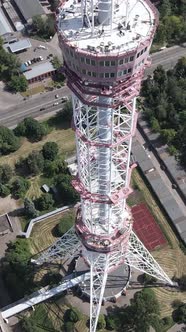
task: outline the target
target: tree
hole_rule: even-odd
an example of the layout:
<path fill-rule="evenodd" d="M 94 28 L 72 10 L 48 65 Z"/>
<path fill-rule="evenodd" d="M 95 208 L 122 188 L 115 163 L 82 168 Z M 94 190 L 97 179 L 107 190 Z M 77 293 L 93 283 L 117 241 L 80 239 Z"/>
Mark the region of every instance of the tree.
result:
<path fill-rule="evenodd" d="M 21 322 L 22 331 L 27 332 L 38 332 L 38 327 L 36 322 L 35 319 L 34 319 L 30 317 L 26 317 L 22 319 Z"/>
<path fill-rule="evenodd" d="M 186 324 L 186 303 L 182 303 L 173 313 L 173 320 L 178 323 L 180 324 L 182 323 Z"/>
<path fill-rule="evenodd" d="M 50 177 L 49 178 L 61 173 L 61 174 L 68 173 L 67 163 L 65 161 L 61 156 L 59 159 L 52 161 L 45 161 L 44 168 L 44 173 L 46 177 Z"/>
<path fill-rule="evenodd" d="M 98 319 L 97 328 L 98 330 L 105 329 L 106 328 L 106 324 L 105 317 L 103 314 L 100 314 Z"/>
<path fill-rule="evenodd" d="M 10 193 L 10 187 L 7 185 L 0 184 L 0 196 L 4 198 L 5 197 L 7 197 Z"/>
<path fill-rule="evenodd" d="M 130 313 L 131 317 L 132 318 L 129 317 L 131 321 L 131 325 L 133 326 L 135 331 L 141 332 L 145 332 L 148 331 L 149 327 L 152 323 L 152 319 L 157 315 L 158 316 L 160 312 L 160 310 L 159 305 L 154 293 L 151 289 L 147 288 L 148 289 L 144 289 L 140 292 L 135 293 L 134 297 L 131 301 Z"/>
<path fill-rule="evenodd" d="M 18 125 L 14 130 L 15 134 L 18 136 L 25 136 L 32 141 L 39 141 L 46 135 L 48 131 L 46 125 L 42 123 L 40 123 L 36 120 L 31 117 L 27 117 L 29 118 L 26 118 L 18 124 Z"/>
<path fill-rule="evenodd" d="M 54 68 L 58 70 L 59 69 L 62 67 L 62 63 L 61 62 L 57 56 L 54 56 L 52 60 L 52 65 L 53 63 Z"/>
<path fill-rule="evenodd" d="M 160 11 L 161 17 L 170 16 L 171 14 L 171 4 L 169 0 L 163 0 L 160 7 Z"/>
<path fill-rule="evenodd" d="M 24 270 L 28 264 L 30 260 L 31 256 L 30 250 L 29 243 L 26 239 L 18 239 L 14 242 L 11 242 L 8 244 L 8 248 L 6 252 L 5 257 L 6 260 L 10 265 L 15 267 L 15 271 L 17 271 L 17 266 L 21 266 Z"/>
<path fill-rule="evenodd" d="M 33 151 L 33 152 L 29 154 L 25 161 L 26 161 L 26 164 L 29 174 L 35 175 L 39 174 L 43 171 L 44 165 L 44 160 L 43 155 L 42 153 L 37 151 Z"/>
<path fill-rule="evenodd" d="M 38 217 L 39 213 L 36 209 L 34 204 L 29 198 L 25 198 L 24 201 L 24 211 L 27 217 L 31 218 L 35 218 Z"/>
<path fill-rule="evenodd" d="M 186 57 L 183 57 L 179 59 L 174 69 L 175 76 L 179 79 L 184 78 L 185 80 L 186 76 Z"/>
<path fill-rule="evenodd" d="M 178 281 L 180 287 L 182 291 L 186 291 L 186 275 L 181 275 L 183 276 L 179 279 L 179 283 Z"/>
<path fill-rule="evenodd" d="M 145 273 L 144 272 L 143 279 L 144 284 L 152 284 L 156 282 L 158 280 L 156 278 Z"/>
<path fill-rule="evenodd" d="M 71 183 L 71 176 L 68 174 L 63 174 L 57 177 L 56 176 L 55 182 L 56 180 L 57 187 L 61 196 L 61 198 L 65 204 L 70 203 L 74 203 L 78 201 L 79 197 L 78 193 L 75 190 L 72 186 Z"/>
<path fill-rule="evenodd" d="M 61 236 L 67 232 L 74 224 L 74 220 L 75 218 L 73 213 L 72 212 L 68 212 L 64 214 L 62 219 L 60 221 L 57 227 L 57 229 L 59 236 Z"/>
<path fill-rule="evenodd" d="M 59 2 L 61 1 L 57 0 L 51 0 L 49 1 L 50 3 L 51 11 L 55 12 L 58 6 L 59 6 Z"/>
<path fill-rule="evenodd" d="M 18 138 L 14 135 L 13 131 L 8 128 L 1 126 L 0 127 L 0 155 L 3 155 L 8 154 L 17 150 L 20 146 L 20 142 Z"/>
<path fill-rule="evenodd" d="M 49 142 L 45 143 L 42 149 L 42 153 L 44 158 L 45 159 L 53 161 L 57 156 L 58 152 L 59 151 L 58 146 L 56 142 Z"/>
<path fill-rule="evenodd" d="M 26 179 L 22 177 L 18 177 L 20 178 L 15 179 L 12 184 L 11 188 L 11 192 L 14 198 L 15 197 L 16 199 L 20 198 L 24 198 L 25 195 L 30 186 L 30 182 Z"/>
<path fill-rule="evenodd" d="M 169 144 L 173 142 L 174 138 L 176 135 L 176 131 L 173 129 L 162 129 L 160 132 L 165 142 L 165 143 Z"/>
<path fill-rule="evenodd" d="M 10 180 L 12 178 L 13 174 L 12 168 L 7 164 L 2 164 L 4 165 L 0 165 L 0 183 L 3 184 L 7 184 Z"/>
<path fill-rule="evenodd" d="M 70 120 L 71 122 L 73 111 L 73 110 L 71 101 L 67 101 L 64 107 L 62 112 L 62 116 L 64 120 L 69 122 Z"/>
<path fill-rule="evenodd" d="M 69 308 L 71 309 L 67 309 L 65 313 L 65 318 L 64 316 L 65 321 L 69 321 L 75 323 L 80 320 L 81 320 L 81 314 L 78 309 L 74 308 Z"/>
<path fill-rule="evenodd" d="M 49 210 L 54 205 L 54 201 L 51 194 L 47 193 L 42 195 L 36 200 L 35 204 L 38 210 L 41 211 Z"/>
<path fill-rule="evenodd" d="M 25 76 L 23 75 L 15 75 L 13 76 L 12 76 L 10 81 L 8 83 L 8 87 L 11 91 L 16 92 L 23 92 L 27 90 L 28 86 L 28 82 Z"/>

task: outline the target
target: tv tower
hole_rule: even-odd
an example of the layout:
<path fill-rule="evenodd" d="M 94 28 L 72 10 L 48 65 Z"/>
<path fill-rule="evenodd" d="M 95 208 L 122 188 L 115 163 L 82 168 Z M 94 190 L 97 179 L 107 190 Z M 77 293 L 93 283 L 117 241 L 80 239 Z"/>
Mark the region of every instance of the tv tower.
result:
<path fill-rule="evenodd" d="M 64 62 L 63 68 L 67 79 L 67 84 L 72 93 L 73 113 L 73 127 L 75 131 L 76 141 L 78 172 L 76 177 L 73 181 L 73 185 L 80 195 L 80 203 L 77 210 L 75 225 L 51 247 L 42 254 L 36 262 L 40 264 L 50 261 L 79 256 L 89 273 L 90 279 L 85 287 L 90 299 L 90 332 L 95 332 L 101 306 L 107 297 L 105 293 L 108 277 L 112 273 L 123 266 L 134 268 L 151 275 L 166 283 L 172 284 L 172 282 L 132 230 L 133 220 L 130 209 L 125 202 L 132 191 L 130 185 L 131 173 L 136 164 L 131 161 L 131 153 L 132 139 L 135 134 L 137 118 L 136 98 L 139 94 L 141 82 L 145 68 L 149 63 L 149 51 L 158 22 L 158 15 L 156 10 L 149 0 L 69 0 L 60 3 L 57 13 L 57 27 L 59 42 L 62 51 Z"/>

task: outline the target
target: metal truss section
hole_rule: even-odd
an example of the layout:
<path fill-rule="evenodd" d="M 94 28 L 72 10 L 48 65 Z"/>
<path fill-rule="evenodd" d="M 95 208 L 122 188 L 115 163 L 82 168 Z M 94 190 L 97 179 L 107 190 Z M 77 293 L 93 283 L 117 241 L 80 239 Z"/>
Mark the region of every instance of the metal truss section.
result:
<path fill-rule="evenodd" d="M 108 274 L 109 262 L 109 256 L 104 254 L 101 254 L 93 252 L 87 252 L 87 259 L 90 266 L 90 276 L 91 274 L 90 281 L 90 332 L 96 332 L 96 328 L 99 316 L 103 298 L 107 279 Z"/>
<path fill-rule="evenodd" d="M 106 216 L 104 207 L 102 203 L 95 203 L 88 200 L 81 200 L 81 215 L 84 223 L 91 233 L 93 233 L 97 235 L 101 235 L 110 234 L 114 233 L 116 228 L 121 229 L 128 221 L 132 219 L 131 214 L 125 208 L 125 199 L 119 201 L 119 203 L 115 205 L 111 204 L 108 204 L 106 212 Z"/>
<path fill-rule="evenodd" d="M 173 285 L 173 283 L 167 275 L 156 261 L 136 235 L 132 230 L 129 241 L 129 246 L 125 256 L 125 263 L 133 267 L 158 279 L 162 281 L 171 285 Z"/>
<path fill-rule="evenodd" d="M 72 99 L 73 97 L 74 120 L 74 124 L 80 135 L 84 137 L 87 141 L 99 144 L 117 144 L 121 141 L 126 140 L 126 138 L 134 132 L 135 128 L 132 123 L 132 119 L 134 116 L 136 124 L 137 116 L 136 110 L 133 106 L 133 103 L 135 103 L 135 98 L 129 100 L 125 103 L 120 104 L 114 107 L 114 103 L 116 103 L 116 99 L 106 98 L 110 100 L 110 108 L 106 111 L 110 111 L 110 119 L 106 125 L 99 125 L 102 121 L 102 114 L 100 114 L 100 107 L 93 106 L 89 106 L 82 103 L 78 97 L 73 94 Z M 100 134 L 100 128 L 103 129 L 105 128 L 109 128 L 110 135 L 110 139 L 104 140 L 102 134 Z M 109 103 L 109 101 L 106 102 Z"/>
<path fill-rule="evenodd" d="M 125 141 L 117 145 L 112 148 L 108 147 L 92 146 L 77 136 L 76 143 L 78 154 L 78 171 L 79 178 L 82 183 L 87 190 L 92 193 L 96 193 L 103 194 L 106 192 L 111 195 L 118 190 L 126 185 L 130 180 L 126 182 L 127 172 L 130 165 L 131 139 Z M 106 162 L 108 158 L 109 162 Z"/>
<path fill-rule="evenodd" d="M 81 245 L 81 243 L 78 238 L 75 232 L 74 227 L 73 227 L 66 233 L 50 247 L 45 251 L 43 252 L 39 258 L 33 261 L 35 263 L 39 265 L 43 264 L 47 262 L 53 262 L 59 260 L 63 260 L 64 258 L 68 258 L 72 257 L 77 254 Z"/>

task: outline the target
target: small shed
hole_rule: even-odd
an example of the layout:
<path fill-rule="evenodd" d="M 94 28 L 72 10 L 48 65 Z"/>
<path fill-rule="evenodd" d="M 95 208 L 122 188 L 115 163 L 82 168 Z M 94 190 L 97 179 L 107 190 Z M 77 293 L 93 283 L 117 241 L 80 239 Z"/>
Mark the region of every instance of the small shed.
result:
<path fill-rule="evenodd" d="M 41 188 L 45 193 L 49 193 L 50 189 L 48 186 L 49 185 L 44 184 L 44 186 L 43 184 Z"/>

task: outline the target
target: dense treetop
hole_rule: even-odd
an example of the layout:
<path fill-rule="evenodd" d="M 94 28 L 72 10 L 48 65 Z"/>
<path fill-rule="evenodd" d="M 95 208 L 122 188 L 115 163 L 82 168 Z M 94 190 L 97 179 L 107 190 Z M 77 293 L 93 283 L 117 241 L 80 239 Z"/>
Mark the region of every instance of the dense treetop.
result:
<path fill-rule="evenodd" d="M 145 98 L 144 103 L 145 113 L 154 131 L 158 132 L 162 135 L 164 142 L 168 144 L 169 152 L 176 155 L 180 160 L 183 166 L 186 167 L 186 57 L 184 57 L 179 60 L 174 69 L 167 72 L 165 72 L 162 66 L 158 66 L 154 72 L 153 78 L 149 77 L 143 83 L 141 94 Z"/>

